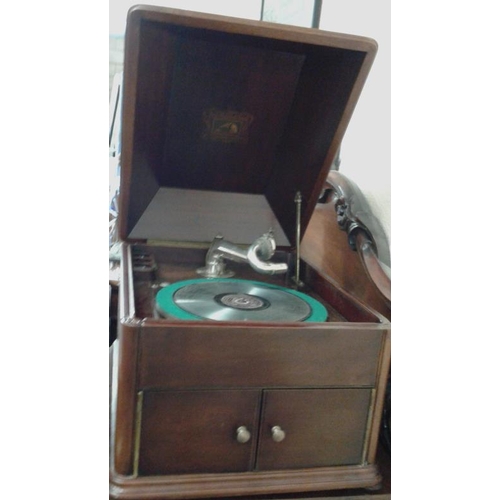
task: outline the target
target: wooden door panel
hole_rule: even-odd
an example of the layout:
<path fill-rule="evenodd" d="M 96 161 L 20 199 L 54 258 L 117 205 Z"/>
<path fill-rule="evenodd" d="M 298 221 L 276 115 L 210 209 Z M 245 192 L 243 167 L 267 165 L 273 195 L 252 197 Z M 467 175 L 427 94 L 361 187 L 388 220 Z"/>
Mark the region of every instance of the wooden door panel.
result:
<path fill-rule="evenodd" d="M 357 464 L 361 463 L 370 402 L 371 389 L 298 389 L 296 390 L 270 390 L 264 392 L 263 413 L 257 459 L 257 470 L 271 470 Z M 279 426 L 278 435 L 283 430 L 285 438 L 277 443 L 273 438 L 272 428 Z"/>
<path fill-rule="evenodd" d="M 260 391 L 245 390 L 241 391 L 225 390 L 216 391 L 172 391 L 144 392 L 141 421 L 141 429 L 139 453 L 139 475 L 208 472 L 229 472 L 246 471 L 252 469 L 257 438 L 257 433 Z M 251 435 L 246 443 L 237 442 L 237 429 L 244 425 Z"/>

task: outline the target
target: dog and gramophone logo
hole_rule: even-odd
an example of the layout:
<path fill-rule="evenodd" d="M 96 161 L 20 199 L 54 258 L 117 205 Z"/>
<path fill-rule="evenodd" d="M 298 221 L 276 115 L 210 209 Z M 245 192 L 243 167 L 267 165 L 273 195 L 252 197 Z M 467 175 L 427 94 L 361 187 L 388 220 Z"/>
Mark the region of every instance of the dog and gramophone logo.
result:
<path fill-rule="evenodd" d="M 236 143 L 245 144 L 248 142 L 250 126 L 254 119 L 250 113 L 213 109 L 209 109 L 203 113 L 204 129 L 204 138 L 213 141 L 229 143 Z"/>

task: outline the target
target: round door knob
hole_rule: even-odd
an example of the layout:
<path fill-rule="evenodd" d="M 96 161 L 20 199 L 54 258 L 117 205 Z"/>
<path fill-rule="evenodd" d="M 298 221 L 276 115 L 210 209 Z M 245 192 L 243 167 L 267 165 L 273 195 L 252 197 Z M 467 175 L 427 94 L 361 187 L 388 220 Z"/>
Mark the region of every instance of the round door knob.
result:
<path fill-rule="evenodd" d="M 273 441 L 278 442 L 280 442 L 284 440 L 286 435 L 284 431 L 282 430 L 280 426 L 273 426 L 271 430 L 272 437 Z"/>
<path fill-rule="evenodd" d="M 240 443 L 244 443 L 248 442 L 251 438 L 251 434 L 245 426 L 241 426 L 237 428 L 236 433 L 236 440 Z"/>

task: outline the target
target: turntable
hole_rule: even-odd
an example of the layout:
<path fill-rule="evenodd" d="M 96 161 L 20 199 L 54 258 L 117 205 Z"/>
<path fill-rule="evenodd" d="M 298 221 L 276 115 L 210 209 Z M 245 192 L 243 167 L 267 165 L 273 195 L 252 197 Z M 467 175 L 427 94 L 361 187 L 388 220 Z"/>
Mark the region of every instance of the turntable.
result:
<path fill-rule="evenodd" d="M 375 456 L 389 362 L 390 322 L 338 285 L 333 276 L 303 258 L 300 246 L 376 52 L 376 43 L 366 38 L 145 6 L 131 9 L 127 26 L 123 91 L 122 160 L 118 220 L 122 247 L 118 339 L 113 346 L 110 490 L 111 498 L 193 498 L 376 487 L 380 482 Z M 330 234 L 322 234 L 321 252 L 328 256 Z"/>
<path fill-rule="evenodd" d="M 167 286 L 156 294 L 156 307 L 160 314 L 167 318 L 194 320 L 239 321 L 259 321 L 263 322 L 284 321 L 294 321 L 321 322 L 327 320 L 327 312 L 325 307 L 318 301 L 301 292 L 274 285 L 256 281 L 220 278 L 209 280 L 197 279 L 183 281 Z"/>

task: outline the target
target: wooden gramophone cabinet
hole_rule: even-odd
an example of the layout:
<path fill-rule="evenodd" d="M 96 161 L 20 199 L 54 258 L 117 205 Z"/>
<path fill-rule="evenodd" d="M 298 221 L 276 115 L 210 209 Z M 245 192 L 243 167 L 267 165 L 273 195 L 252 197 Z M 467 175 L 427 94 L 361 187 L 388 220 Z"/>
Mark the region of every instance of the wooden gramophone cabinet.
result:
<path fill-rule="evenodd" d="M 110 497 L 129 499 L 193 498 L 376 487 L 380 481 L 375 458 L 390 352 L 390 322 L 344 289 L 320 267 L 300 258 L 300 286 L 293 282 L 298 244 L 313 216 L 327 176 L 376 53 L 376 43 L 365 38 L 153 7 L 136 7 L 129 11 L 125 51 L 119 225 L 122 246 L 118 338 L 112 347 Z M 241 246 L 247 245 L 272 226 L 279 249 L 273 257 L 289 263 L 289 274 L 259 276 L 245 264 L 231 263 L 237 277 L 299 289 L 322 303 L 328 311 L 327 322 L 255 322 L 185 321 L 157 316 L 154 295 L 163 284 L 196 277 L 213 237 L 219 234 Z M 301 209 L 297 212 L 296 193 L 301 193 Z M 332 235 L 323 234 L 325 246 Z"/>

